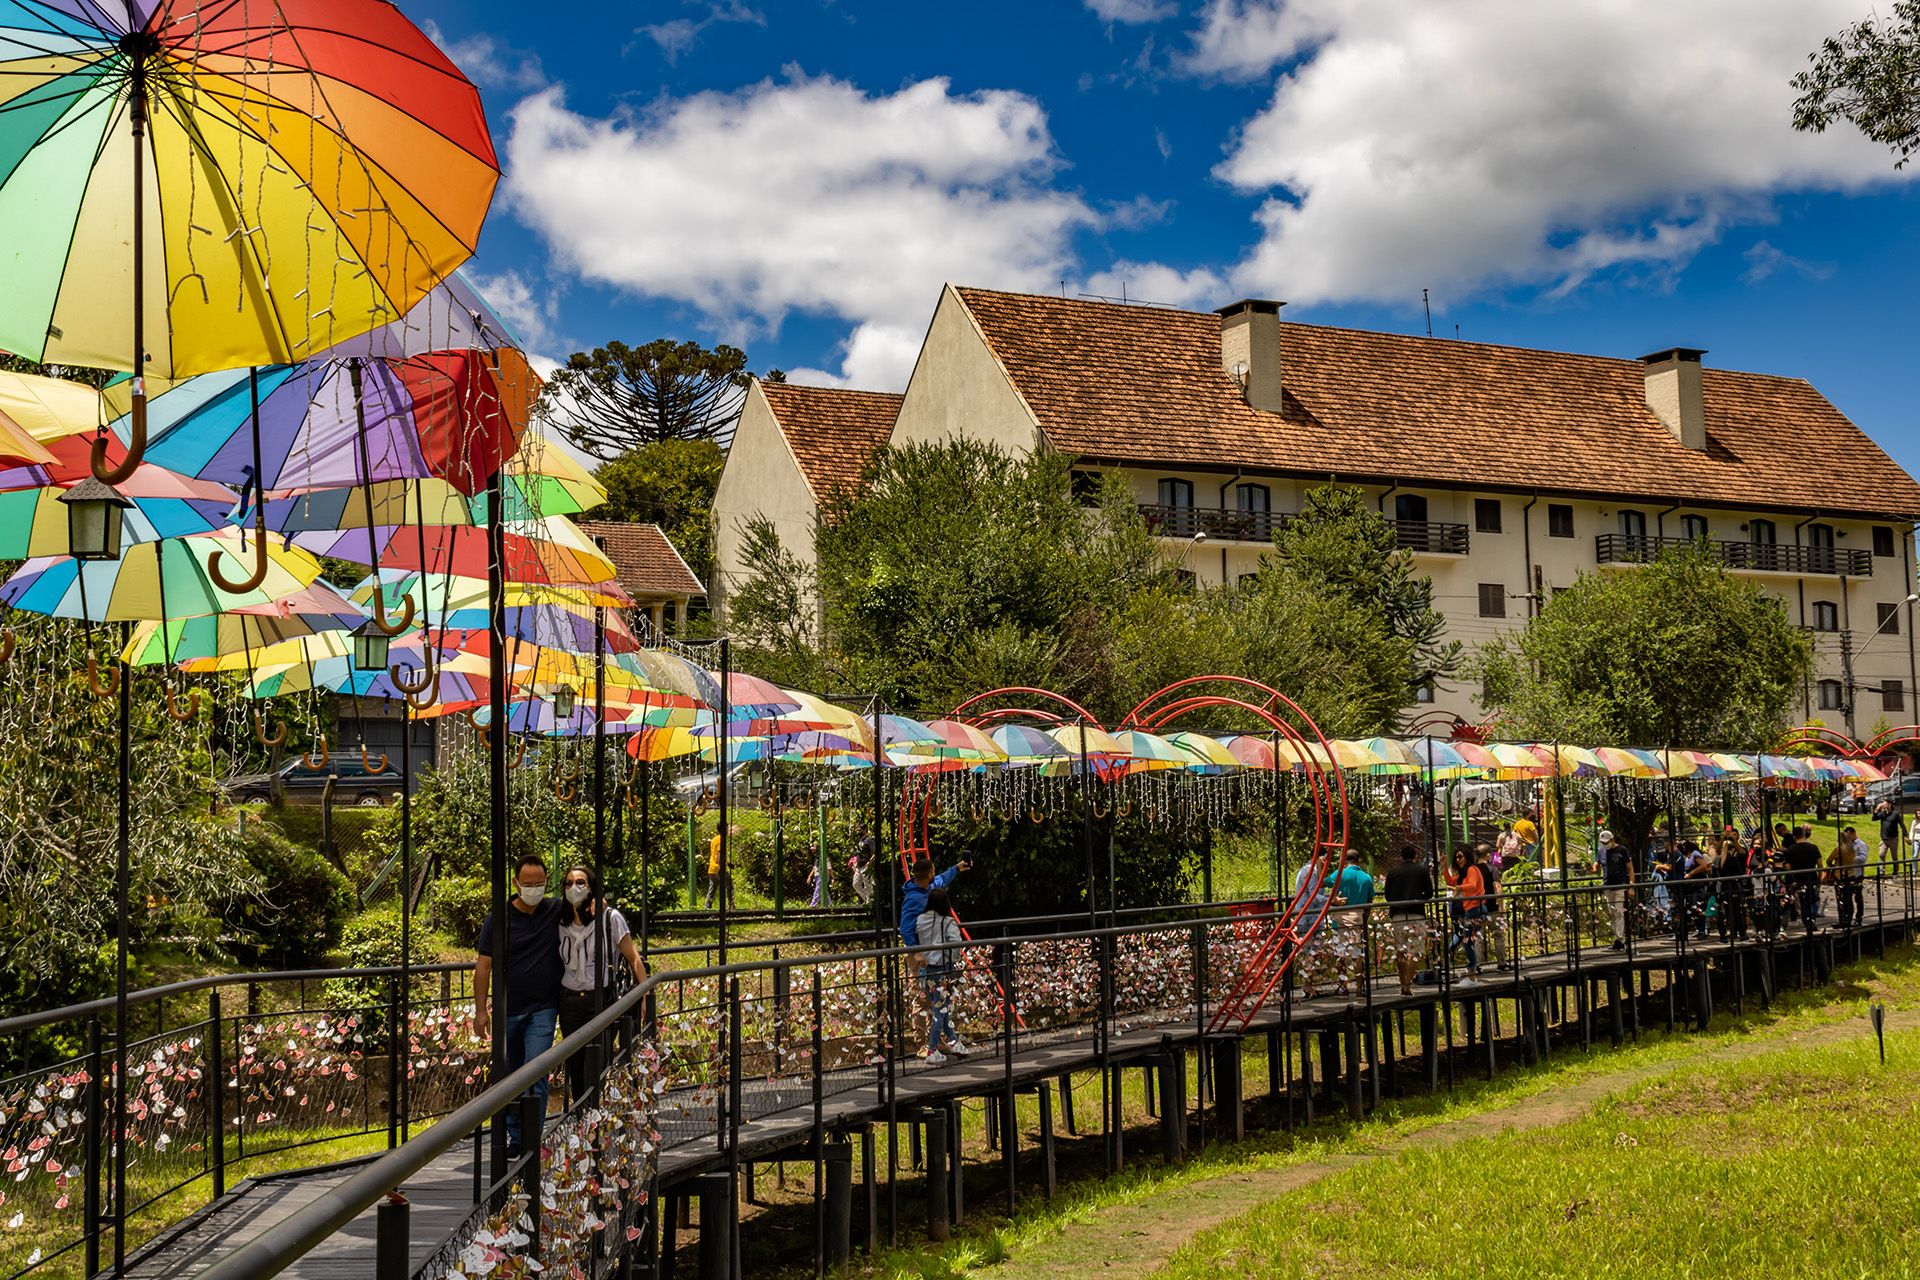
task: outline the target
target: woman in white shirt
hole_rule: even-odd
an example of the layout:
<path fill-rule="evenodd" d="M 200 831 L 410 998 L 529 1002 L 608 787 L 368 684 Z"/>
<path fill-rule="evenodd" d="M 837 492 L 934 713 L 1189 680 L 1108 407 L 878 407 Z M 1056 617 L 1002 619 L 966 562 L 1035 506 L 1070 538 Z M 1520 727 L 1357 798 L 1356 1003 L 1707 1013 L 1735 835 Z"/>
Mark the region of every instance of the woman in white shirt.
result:
<path fill-rule="evenodd" d="M 585 865 L 575 865 L 565 875 L 558 935 L 563 969 L 559 1023 L 564 1036 L 571 1036 L 603 1010 L 615 982 L 614 966 L 623 960 L 636 984 L 644 978 L 645 970 L 624 915 L 602 901 L 597 876 Z M 571 1056 L 566 1063 L 571 1099 L 577 1101 L 587 1086 L 585 1054 Z M 603 947 L 617 950 L 618 959 L 609 956 L 603 972 L 600 958 Z"/>

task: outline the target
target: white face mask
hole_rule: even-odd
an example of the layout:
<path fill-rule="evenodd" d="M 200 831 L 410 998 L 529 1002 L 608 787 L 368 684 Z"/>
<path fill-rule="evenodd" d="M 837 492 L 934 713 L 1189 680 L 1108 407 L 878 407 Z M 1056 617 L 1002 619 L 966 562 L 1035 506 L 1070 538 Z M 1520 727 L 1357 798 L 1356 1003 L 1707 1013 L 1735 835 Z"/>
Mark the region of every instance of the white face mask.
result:
<path fill-rule="evenodd" d="M 589 886 L 582 884 L 568 884 L 565 889 L 565 896 L 567 901 L 574 906 L 578 906 L 584 903 L 589 897 Z"/>
<path fill-rule="evenodd" d="M 544 886 L 521 886 L 518 891 L 519 898 L 526 905 L 530 907 L 539 905 L 544 898 L 546 890 Z"/>

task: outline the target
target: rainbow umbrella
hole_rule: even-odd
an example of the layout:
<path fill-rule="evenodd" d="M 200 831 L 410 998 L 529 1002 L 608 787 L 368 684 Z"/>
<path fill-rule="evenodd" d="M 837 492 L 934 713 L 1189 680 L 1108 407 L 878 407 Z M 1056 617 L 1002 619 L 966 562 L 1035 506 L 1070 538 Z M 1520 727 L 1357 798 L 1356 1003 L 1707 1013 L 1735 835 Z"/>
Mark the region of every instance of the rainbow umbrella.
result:
<path fill-rule="evenodd" d="M 1758 757 L 1748 757 L 1730 753 L 1717 753 L 1711 753 L 1711 758 L 1729 780 L 1740 781 L 1755 781 L 1759 776 Z"/>
<path fill-rule="evenodd" d="M 1221 739 L 1240 768 L 1273 771 L 1277 765 L 1273 741 L 1250 734 L 1240 734 Z"/>
<path fill-rule="evenodd" d="M 322 579 L 299 591 L 259 606 L 247 606 L 218 614 L 139 622 L 123 655 L 131 665 L 146 665 L 258 652 L 287 641 L 329 632 L 350 632 L 365 621 L 365 615 Z"/>
<path fill-rule="evenodd" d="M 1501 742 L 1487 745 L 1487 749 L 1494 760 L 1500 777 L 1504 780 L 1549 777 L 1556 772 L 1550 758 L 1545 752 L 1536 752 L 1523 744 Z"/>
<path fill-rule="evenodd" d="M 1193 773 L 1216 774 L 1239 769 L 1239 762 L 1224 744 L 1211 736 L 1195 732 L 1181 731 L 1167 735 L 1167 739 L 1186 759 L 1186 768 Z"/>
<path fill-rule="evenodd" d="M 914 755 L 925 758 L 999 764 L 1008 761 L 1008 754 L 989 736 L 973 725 L 954 720 L 938 719 L 926 722 L 926 727 L 940 735 L 938 744 L 913 744 L 912 751 Z"/>
<path fill-rule="evenodd" d="M 1194 764 L 1193 757 L 1169 740 L 1158 735 L 1138 730 L 1124 730 L 1112 735 L 1125 749 L 1130 759 L 1125 772 L 1134 773 L 1167 769 L 1184 769 Z"/>
<path fill-rule="evenodd" d="M 1125 744 L 1109 733 L 1090 725 L 1061 724 L 1049 727 L 1045 732 L 1063 751 L 1064 755 L 1076 758 L 1080 756 L 1083 736 L 1087 755 L 1096 757 L 1096 765 L 1103 759 L 1109 761 L 1124 761 L 1129 754 Z"/>
<path fill-rule="evenodd" d="M 988 735 L 1007 757 L 1010 765 L 1021 766 L 1042 764 L 1065 757 L 1067 753 L 1060 743 L 1043 731 L 1026 725 L 1007 723 L 995 726 Z"/>
<path fill-rule="evenodd" d="M 484 578 L 488 571 L 487 529 L 475 527 L 363 527 L 347 530 L 312 531 L 290 535 L 292 543 L 315 554 L 396 571 Z M 595 584 L 616 581 L 618 571 L 573 522 L 562 515 L 515 524 L 503 530 L 505 581 L 549 585 Z"/>
<path fill-rule="evenodd" d="M 299 549 L 269 545 L 267 571 L 258 587 L 232 593 L 213 583 L 207 564 L 215 554 L 239 555 L 240 530 L 230 528 L 217 532 L 126 547 L 118 561 L 79 562 L 66 557 L 29 559 L 0 588 L 0 602 L 26 611 L 97 622 L 169 619 L 224 612 L 245 606 L 265 604 L 306 587 L 321 575 L 320 562 Z"/>
<path fill-rule="evenodd" d="M 1613 776 L 1649 778 L 1664 776 L 1657 764 L 1650 768 L 1648 763 L 1625 749 L 1612 747 L 1598 747 L 1591 752 L 1599 762 L 1604 773 Z"/>

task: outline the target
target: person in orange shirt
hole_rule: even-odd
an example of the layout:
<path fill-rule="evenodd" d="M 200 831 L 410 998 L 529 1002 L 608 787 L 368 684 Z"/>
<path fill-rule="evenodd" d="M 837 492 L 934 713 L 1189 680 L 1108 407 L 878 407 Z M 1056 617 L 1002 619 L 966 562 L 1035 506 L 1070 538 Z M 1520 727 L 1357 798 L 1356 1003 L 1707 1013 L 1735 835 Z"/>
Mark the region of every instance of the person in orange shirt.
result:
<path fill-rule="evenodd" d="M 1446 950 L 1449 956 L 1464 944 L 1468 973 L 1467 982 L 1477 981 L 1480 976 L 1479 958 L 1475 943 L 1482 920 L 1487 912 L 1487 887 L 1484 874 L 1465 846 L 1455 848 L 1445 877 L 1454 894 L 1451 907 L 1455 922 L 1455 930 Z"/>

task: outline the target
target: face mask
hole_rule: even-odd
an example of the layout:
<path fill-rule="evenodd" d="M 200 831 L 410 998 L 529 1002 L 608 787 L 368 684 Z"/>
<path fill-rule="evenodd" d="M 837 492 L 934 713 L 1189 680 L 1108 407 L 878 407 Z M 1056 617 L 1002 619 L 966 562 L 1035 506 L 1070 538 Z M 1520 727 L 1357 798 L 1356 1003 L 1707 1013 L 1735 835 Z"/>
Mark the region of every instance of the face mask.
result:
<path fill-rule="evenodd" d="M 567 901 L 574 906 L 578 906 L 584 903 L 589 897 L 589 886 L 582 884 L 571 884 L 565 887 L 565 896 Z"/>
<path fill-rule="evenodd" d="M 518 891 L 519 898 L 526 905 L 530 907 L 537 906 L 545 897 L 545 886 L 521 886 Z"/>

